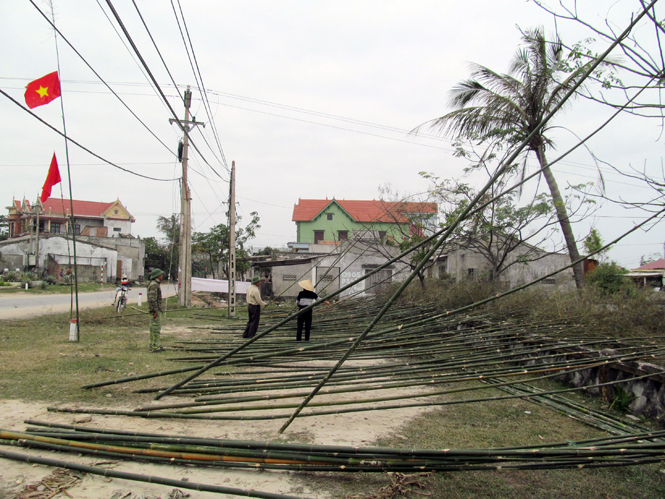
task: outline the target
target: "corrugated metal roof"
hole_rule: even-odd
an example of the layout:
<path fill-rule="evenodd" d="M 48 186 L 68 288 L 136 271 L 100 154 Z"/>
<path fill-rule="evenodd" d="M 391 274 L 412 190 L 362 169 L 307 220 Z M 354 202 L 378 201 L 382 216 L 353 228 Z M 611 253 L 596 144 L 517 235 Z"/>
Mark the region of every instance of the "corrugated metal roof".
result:
<path fill-rule="evenodd" d="M 292 220 L 297 222 L 302 221 L 310 221 L 332 203 L 336 203 L 354 220 L 361 223 L 370 222 L 405 223 L 409 221 L 404 214 L 436 214 L 438 210 L 437 203 L 397 202 L 391 202 L 372 200 L 368 201 L 360 200 L 339 200 L 334 198 L 330 200 L 323 200 L 301 199 L 294 207 Z"/>

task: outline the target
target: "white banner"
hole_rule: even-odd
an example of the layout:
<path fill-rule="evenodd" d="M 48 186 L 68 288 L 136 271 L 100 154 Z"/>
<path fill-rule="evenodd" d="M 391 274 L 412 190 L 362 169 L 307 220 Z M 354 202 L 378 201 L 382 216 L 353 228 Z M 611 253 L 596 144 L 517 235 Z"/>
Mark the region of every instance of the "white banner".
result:
<path fill-rule="evenodd" d="M 192 277 L 191 282 L 192 291 L 220 292 L 224 293 L 228 293 L 228 281 L 226 280 L 198 278 Z M 235 285 L 237 294 L 246 294 L 247 290 L 251 284 L 250 282 L 236 281 Z"/>

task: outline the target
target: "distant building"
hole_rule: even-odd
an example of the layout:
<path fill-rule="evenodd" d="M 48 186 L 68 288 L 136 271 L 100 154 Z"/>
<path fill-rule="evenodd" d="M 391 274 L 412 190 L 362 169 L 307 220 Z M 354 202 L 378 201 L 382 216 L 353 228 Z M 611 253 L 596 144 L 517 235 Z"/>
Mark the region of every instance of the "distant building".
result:
<path fill-rule="evenodd" d="M 399 242 L 410 235 L 422 235 L 423 227 L 435 224 L 438 211 L 437 203 L 402 202 L 392 202 L 372 200 L 340 200 L 333 198 L 332 200 L 300 199 L 294 207 L 292 220 L 297 224 L 297 243 L 314 244 L 330 244 L 349 239 L 355 231 L 354 238 L 359 239 L 361 233 L 383 240 Z"/>
<path fill-rule="evenodd" d="M 18 201 L 14 200 L 8 208 L 9 238 L 0 243 L 0 253 L 11 268 L 24 268 L 47 272 L 58 277 L 61 271 L 73 267 L 73 249 L 72 232 L 76 237 L 77 266 L 80 281 L 110 282 L 124 274 L 135 281 L 143 275 L 145 255 L 145 242 L 131 235 L 131 224 L 136 220 L 119 200 L 108 203 L 73 200 L 73 220 L 72 222 L 70 201 L 50 197 L 46 202 L 33 205 L 28 200 Z"/>
<path fill-rule="evenodd" d="M 37 221 L 39 219 L 39 233 L 60 234 L 67 234 L 73 231 L 75 235 L 81 235 L 97 237 L 110 237 L 129 236 L 131 232 L 131 225 L 135 220 L 119 200 L 112 202 L 98 202 L 74 200 L 71 204 L 69 200 L 56 198 L 50 198 L 43 202 L 39 201 L 37 205 L 32 204 L 27 200 L 20 201 L 14 200 L 8 208 L 9 239 L 36 233 Z M 73 204 L 73 224 L 70 216 Z"/>
<path fill-rule="evenodd" d="M 665 284 L 665 259 L 659 259 L 655 261 L 648 263 L 630 271 L 627 275 L 629 277 L 639 286 L 645 287 L 650 286 L 656 289 L 662 289 Z"/>

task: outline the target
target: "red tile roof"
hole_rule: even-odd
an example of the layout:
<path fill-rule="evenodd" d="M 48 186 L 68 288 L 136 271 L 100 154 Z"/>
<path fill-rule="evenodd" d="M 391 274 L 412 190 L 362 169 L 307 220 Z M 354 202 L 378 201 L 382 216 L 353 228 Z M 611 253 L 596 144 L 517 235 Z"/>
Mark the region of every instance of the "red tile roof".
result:
<path fill-rule="evenodd" d="M 665 269 L 665 259 L 660 259 L 653 262 L 644 265 L 634 270 L 660 270 Z"/>
<path fill-rule="evenodd" d="M 292 220 L 297 222 L 302 221 L 310 221 L 332 203 L 336 203 L 353 219 L 357 222 L 374 222 L 407 223 L 408 219 L 403 214 L 408 213 L 413 214 L 417 213 L 436 214 L 438 209 L 437 203 L 395 202 L 390 202 L 373 200 L 369 201 L 355 200 L 339 200 L 334 198 L 330 200 L 318 200 L 300 199 L 294 207 Z"/>
<path fill-rule="evenodd" d="M 97 202 L 73 200 L 73 204 L 74 216 L 83 217 L 101 217 L 104 212 L 112 206 L 116 202 Z M 52 212 L 54 214 L 62 214 L 69 215 L 71 206 L 69 199 L 49 198 L 42 204 L 46 213 Z"/>

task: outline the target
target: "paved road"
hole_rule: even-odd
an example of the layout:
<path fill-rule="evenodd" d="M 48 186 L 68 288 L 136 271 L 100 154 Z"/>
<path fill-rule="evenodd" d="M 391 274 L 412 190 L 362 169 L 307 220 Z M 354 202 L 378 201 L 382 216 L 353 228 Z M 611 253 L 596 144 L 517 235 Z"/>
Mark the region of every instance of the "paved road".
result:
<path fill-rule="evenodd" d="M 14 319 L 27 318 L 42 315 L 69 312 L 71 299 L 69 294 L 31 294 L 13 293 L 4 295 L 0 294 L 0 319 Z M 111 308 L 115 293 L 115 288 L 109 285 L 109 290 L 105 291 L 79 294 L 79 309 L 85 309 L 105 307 Z M 137 304 L 139 293 L 142 293 L 142 304 L 146 299 L 146 287 L 134 287 L 128 292 L 129 304 Z M 164 297 L 176 295 L 175 285 L 162 285 L 162 293 Z"/>

